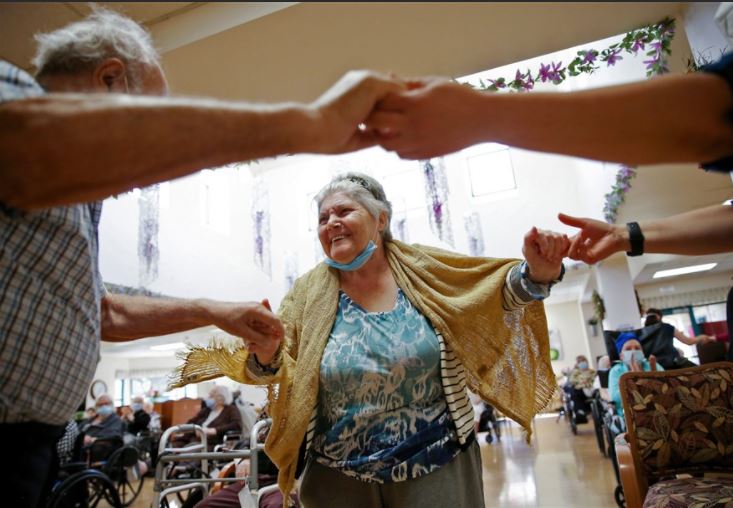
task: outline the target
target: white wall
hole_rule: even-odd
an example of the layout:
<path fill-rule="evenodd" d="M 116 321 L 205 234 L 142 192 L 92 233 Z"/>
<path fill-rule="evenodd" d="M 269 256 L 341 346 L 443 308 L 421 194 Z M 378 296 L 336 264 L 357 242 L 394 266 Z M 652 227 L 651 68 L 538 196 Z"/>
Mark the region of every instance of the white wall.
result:
<path fill-rule="evenodd" d="M 551 330 L 558 330 L 560 335 L 562 346 L 562 357 L 558 360 L 552 362 L 553 369 L 558 375 L 562 369 L 574 366 L 576 355 L 585 355 L 593 362 L 591 358 L 591 353 L 584 329 L 585 325 L 583 318 L 578 309 L 578 304 L 575 302 L 569 302 L 550 305 L 545 305 L 548 327 Z"/>

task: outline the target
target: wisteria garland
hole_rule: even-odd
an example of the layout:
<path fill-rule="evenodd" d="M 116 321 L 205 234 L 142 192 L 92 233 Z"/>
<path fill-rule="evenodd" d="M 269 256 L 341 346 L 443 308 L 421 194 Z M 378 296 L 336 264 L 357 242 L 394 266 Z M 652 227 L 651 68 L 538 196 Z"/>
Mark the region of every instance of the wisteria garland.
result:
<path fill-rule="evenodd" d="M 401 217 L 397 217 L 393 220 L 391 228 L 394 237 L 404 243 L 409 243 L 409 236 L 407 228 L 406 217 L 402 215 Z"/>
<path fill-rule="evenodd" d="M 503 77 L 488 80 L 488 84 L 481 80 L 477 89 L 491 91 L 506 89 L 520 92 L 533 90 L 536 82 L 549 82 L 557 86 L 568 78 L 584 74 L 591 74 L 599 69 L 600 63 L 605 63 L 607 68 L 613 66 L 619 61 L 623 59 L 622 52 L 636 56 L 641 51 L 647 50 L 645 54 L 650 58 L 645 60 L 647 77 L 669 72 L 667 56 L 671 54 L 671 44 L 675 31 L 675 19 L 666 18 L 660 22 L 628 32 L 621 42 L 612 44 L 603 50 L 589 49 L 579 50 L 576 57 L 566 66 L 561 62 L 540 63 L 540 68 L 534 73 L 529 69 L 525 72 L 517 69 L 513 80 Z"/>
<path fill-rule="evenodd" d="M 607 68 L 613 66 L 623 58 L 622 52 L 635 55 L 644 50 L 648 59 L 643 62 L 646 66 L 646 76 L 651 77 L 669 72 L 668 57 L 671 53 L 671 45 L 675 32 L 675 20 L 667 17 L 660 22 L 628 32 L 620 43 L 615 43 L 600 51 L 593 49 L 578 50 L 576 58 L 565 67 L 559 62 L 541 63 L 538 71 L 534 75 L 529 69 L 524 73 L 518 69 L 513 80 L 509 81 L 503 77 L 491 80 L 487 84 L 480 80 L 480 90 L 495 91 L 503 89 L 520 92 L 532 91 L 536 82 L 548 82 L 558 85 L 571 76 L 577 76 L 581 74 L 591 74 L 599 68 L 599 63 L 605 63 Z M 625 197 L 631 187 L 630 182 L 636 175 L 635 167 L 623 164 L 616 175 L 616 180 L 610 191 L 605 196 L 604 215 L 606 222 L 613 223 L 617 220 L 619 206 L 625 201 Z"/>
<path fill-rule="evenodd" d="M 253 241 L 253 249 L 254 261 L 257 266 L 271 278 L 270 226 L 269 194 L 266 186 L 263 181 L 257 181 L 253 186 L 252 219 L 254 224 L 253 231 L 254 236 Z"/>
<path fill-rule="evenodd" d="M 138 235 L 139 286 L 145 287 L 158 278 L 159 249 L 158 244 L 159 222 L 159 188 L 157 184 L 142 189 L 138 201 L 139 212 Z"/>
<path fill-rule="evenodd" d="M 438 158 L 431 160 L 421 161 L 421 165 L 425 181 L 428 211 L 431 228 L 436 235 L 443 241 L 453 246 L 453 238 L 448 205 L 448 194 L 449 192 L 442 158 Z"/>
<path fill-rule="evenodd" d="M 472 256 L 484 256 L 484 244 L 480 216 L 477 211 L 464 216 L 464 223 L 468 241 L 469 254 Z"/>

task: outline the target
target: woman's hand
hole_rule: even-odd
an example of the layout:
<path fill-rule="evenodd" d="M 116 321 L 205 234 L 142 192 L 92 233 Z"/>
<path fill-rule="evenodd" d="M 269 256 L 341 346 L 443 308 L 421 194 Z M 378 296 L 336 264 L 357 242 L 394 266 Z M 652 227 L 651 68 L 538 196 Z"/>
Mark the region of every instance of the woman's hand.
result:
<path fill-rule="evenodd" d="M 546 284 L 556 279 L 560 276 L 562 260 L 567 254 L 570 244 L 567 235 L 538 229 L 534 227 L 525 235 L 522 251 L 529 268 L 529 278 L 533 283 Z"/>
<path fill-rule="evenodd" d="M 285 335 L 285 329 L 281 321 L 272 311 L 269 300 L 265 299 L 261 303 L 255 302 L 250 302 L 235 304 L 221 304 L 216 310 L 214 323 L 223 330 L 242 339 L 250 353 L 257 355 L 257 361 L 263 365 L 268 365 L 275 356 Z"/>
<path fill-rule="evenodd" d="M 583 261 L 588 264 L 593 264 L 606 258 L 617 252 L 627 251 L 631 248 L 626 227 L 608 224 L 604 222 L 587 218 L 579 218 L 560 213 L 558 217 L 560 221 L 567 225 L 581 229 L 571 238 L 571 244 L 568 254 L 571 259 Z"/>

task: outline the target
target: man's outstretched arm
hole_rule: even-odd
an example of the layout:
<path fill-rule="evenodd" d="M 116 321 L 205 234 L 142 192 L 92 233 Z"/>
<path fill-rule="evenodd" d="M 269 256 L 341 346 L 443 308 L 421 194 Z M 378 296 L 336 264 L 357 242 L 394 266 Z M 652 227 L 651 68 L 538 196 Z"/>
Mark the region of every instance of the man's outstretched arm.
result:
<path fill-rule="evenodd" d="M 100 94 L 55 94 L 9 102 L 0 107 L 0 202 L 13 207 L 31 209 L 96 200 L 131 189 L 182 176 L 201 169 L 217 167 L 229 163 L 289 153 L 341 153 L 373 145 L 375 140 L 372 134 L 359 128 L 377 102 L 388 93 L 401 90 L 401 85 L 382 76 L 362 71 L 349 72 L 313 104 L 256 105 L 200 99 L 166 98 Z"/>

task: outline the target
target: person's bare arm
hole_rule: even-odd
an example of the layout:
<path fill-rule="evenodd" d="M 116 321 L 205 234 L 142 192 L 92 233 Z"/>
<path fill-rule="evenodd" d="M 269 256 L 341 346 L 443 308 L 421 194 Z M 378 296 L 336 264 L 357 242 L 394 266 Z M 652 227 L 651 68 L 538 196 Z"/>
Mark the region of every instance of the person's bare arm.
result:
<path fill-rule="evenodd" d="M 506 93 L 481 92 L 444 80 L 415 81 L 415 89 L 385 97 L 366 124 L 382 132 L 381 145 L 405 158 L 424 159 L 453 152 L 479 142 L 496 142 L 523 148 L 600 160 L 642 164 L 672 162 L 705 162 L 729 155 L 733 152 L 733 128 L 727 115 L 733 105 L 730 88 L 721 77 L 711 74 L 692 74 L 680 76 L 665 76 L 637 83 L 569 93 Z"/>
<path fill-rule="evenodd" d="M 312 104 L 257 105 L 201 99 L 164 98 L 101 94 L 57 94 L 10 102 L 0 106 L 0 201 L 12 207 L 31 209 L 96 200 L 134 188 L 182 176 L 201 169 L 217 167 L 228 163 L 290 153 L 339 153 L 374 145 L 374 135 L 357 127 L 368 115 L 375 103 L 387 93 L 402 89 L 396 82 L 368 72 L 354 71 L 349 73 Z"/>
<path fill-rule="evenodd" d="M 713 337 L 703 334 L 693 337 L 689 337 L 680 330 L 675 328 L 674 336 L 679 340 L 685 344 L 690 345 L 695 345 L 699 343 L 704 343 L 715 340 Z"/>
<path fill-rule="evenodd" d="M 282 340 L 284 329 L 279 319 L 263 303 L 255 302 L 229 303 L 201 299 L 191 300 L 110 294 L 106 294 L 102 299 L 101 310 L 102 341 L 118 342 L 178 332 L 209 325 L 214 325 L 231 334 L 245 339 L 251 351 L 256 352 L 256 344 L 262 341 Z"/>
<path fill-rule="evenodd" d="M 715 205 L 668 217 L 638 222 L 644 238 L 644 253 L 663 253 L 687 255 L 702 255 L 733 251 L 733 207 L 726 205 Z M 589 218 L 580 218 L 559 214 L 560 221 L 581 230 L 572 237 L 568 254 L 570 258 L 592 264 L 602 260 L 617 252 L 625 252 L 631 249 L 628 232 L 625 225 L 610 224 Z"/>

